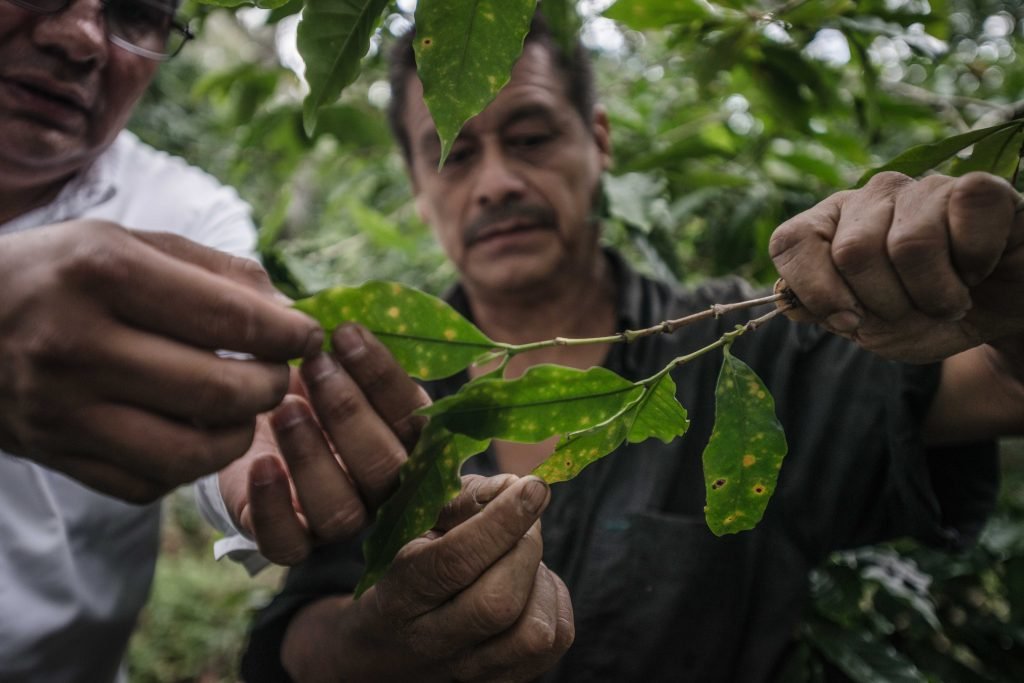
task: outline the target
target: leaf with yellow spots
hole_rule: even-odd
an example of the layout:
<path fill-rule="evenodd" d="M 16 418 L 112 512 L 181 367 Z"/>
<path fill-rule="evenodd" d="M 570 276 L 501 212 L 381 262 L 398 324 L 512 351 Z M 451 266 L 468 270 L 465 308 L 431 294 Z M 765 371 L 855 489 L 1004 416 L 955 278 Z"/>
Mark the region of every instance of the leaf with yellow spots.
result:
<path fill-rule="evenodd" d="M 716 418 L 711 437 L 703 455 L 703 464 L 706 489 L 706 520 L 712 532 L 719 535 L 751 529 L 759 522 L 776 485 L 779 469 L 787 450 L 786 438 L 775 414 L 774 401 L 762 382 L 751 368 L 730 353 L 726 346 L 716 391 Z"/>
<path fill-rule="evenodd" d="M 294 307 L 317 319 L 328 332 L 344 322 L 361 323 L 386 345 L 408 374 L 423 380 L 438 379 L 452 375 L 494 350 L 497 345 L 472 324 L 442 300 L 412 288 L 393 282 L 371 281 L 357 287 L 338 287 L 325 290 L 311 297 L 295 302 Z M 330 344 L 329 335 L 324 344 Z"/>
<path fill-rule="evenodd" d="M 363 545 L 365 569 L 355 590 L 357 598 L 386 572 L 395 556 L 404 545 L 431 529 L 445 504 L 457 495 L 461 487 L 460 469 L 466 459 L 486 449 L 489 441 L 479 441 L 447 431 L 439 422 L 429 421 L 409 459 L 401 469 L 399 487 L 378 510 L 375 524 Z"/>
<path fill-rule="evenodd" d="M 675 396 L 675 383 L 667 372 L 653 381 L 640 396 L 614 416 L 591 428 L 569 434 L 561 439 L 554 453 L 532 472 L 549 483 L 565 481 L 574 477 L 585 467 L 615 450 L 625 441 L 636 443 L 652 437 L 658 438 L 667 443 L 684 434 L 689 424 L 686 412 Z"/>
<path fill-rule="evenodd" d="M 596 367 L 585 370 L 553 365 L 538 365 L 531 368 L 519 378 L 507 381 L 492 377 L 479 379 L 466 385 L 456 394 L 442 399 L 421 411 L 453 432 L 479 439 L 495 438 L 512 441 L 535 443 L 554 435 L 572 432 L 603 421 L 616 414 L 643 392 L 640 386 L 604 368 Z"/>
<path fill-rule="evenodd" d="M 519 58 L 538 0 L 436 0 L 418 3 L 415 15 L 416 31 L 414 46 L 418 72 L 423 85 L 424 97 L 436 127 L 441 143 L 440 166 L 444 162 L 463 124 L 484 109 L 508 81 L 513 66 Z"/>

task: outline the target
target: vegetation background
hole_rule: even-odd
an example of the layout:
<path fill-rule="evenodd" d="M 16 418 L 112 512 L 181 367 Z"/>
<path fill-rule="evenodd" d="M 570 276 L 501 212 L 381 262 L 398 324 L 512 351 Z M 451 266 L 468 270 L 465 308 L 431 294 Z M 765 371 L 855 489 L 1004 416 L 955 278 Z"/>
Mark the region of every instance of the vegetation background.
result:
<path fill-rule="evenodd" d="M 1024 116 L 1024 0 L 618 0 L 579 0 L 584 40 L 595 56 L 600 92 L 612 120 L 616 165 L 605 181 L 606 237 L 646 271 L 685 282 L 727 272 L 766 282 L 775 277 L 766 255 L 767 238 L 776 225 L 832 191 L 852 186 L 863 172 L 909 147 Z M 394 2 L 372 42 L 359 79 L 323 113 L 312 137 L 302 130 L 301 101 L 305 88 L 294 48 L 297 0 L 276 9 L 213 9 L 188 1 L 184 9 L 202 37 L 164 67 L 130 127 L 146 141 L 192 161 L 233 186 L 254 206 L 263 258 L 280 286 L 293 295 L 372 278 L 396 279 L 436 293 L 454 277 L 428 232 L 415 218 L 401 160 L 388 139 L 383 112 L 388 96 L 383 55 L 395 35 L 407 29 L 416 0 Z M 1010 440 L 1005 446 L 1003 494 L 998 512 L 974 552 L 954 559 L 904 544 L 839 554 L 813 577 L 814 595 L 786 680 L 927 681 L 1024 681 L 1024 444 Z M 235 681 L 237 658 L 252 610 L 272 595 L 280 569 L 250 579 L 240 567 L 212 562 L 213 539 L 184 489 L 166 500 L 164 547 L 152 598 L 130 649 L 131 681 Z M 1019 151 L 1024 135 L 1019 130 L 1001 143 Z M 960 173 L 970 166 L 954 158 L 948 168 Z M 1016 182 L 1016 153 L 1013 168 L 998 169 Z"/>

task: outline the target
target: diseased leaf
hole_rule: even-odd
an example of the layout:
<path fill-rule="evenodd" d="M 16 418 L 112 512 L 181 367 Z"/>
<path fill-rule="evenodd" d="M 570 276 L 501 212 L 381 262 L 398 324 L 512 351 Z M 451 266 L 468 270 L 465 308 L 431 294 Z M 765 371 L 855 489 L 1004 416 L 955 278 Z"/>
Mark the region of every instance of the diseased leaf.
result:
<path fill-rule="evenodd" d="M 912 147 L 888 162 L 863 174 L 857 183 L 857 187 L 863 186 L 873 176 L 884 171 L 897 171 L 913 177 L 933 168 L 947 160 L 962 150 L 1010 127 L 1019 127 L 1024 121 L 1015 120 L 1006 123 L 957 135 L 932 143 Z"/>
<path fill-rule="evenodd" d="M 295 302 L 294 307 L 314 317 L 328 332 L 344 322 L 356 322 L 366 327 L 386 345 L 405 370 L 412 376 L 425 380 L 447 377 L 463 369 L 498 346 L 476 327 L 443 301 L 426 293 L 392 282 L 371 281 L 357 287 L 338 287 L 322 291 L 311 297 Z"/>
<path fill-rule="evenodd" d="M 389 0 L 306 0 L 302 20 L 298 27 L 297 46 L 306 66 L 305 76 L 310 88 L 303 105 L 303 122 L 307 134 L 312 135 L 316 126 L 317 114 L 320 108 L 337 100 L 343 90 L 358 77 L 361 61 L 368 51 L 371 36 Z"/>
<path fill-rule="evenodd" d="M 450 431 L 479 439 L 498 439 L 521 442 L 539 442 L 553 435 L 577 431 L 599 423 L 618 413 L 624 406 L 641 394 L 641 387 L 605 368 L 595 367 L 585 371 L 556 365 L 539 365 L 531 368 L 519 378 L 509 381 L 493 378 L 479 379 L 464 386 L 457 394 L 443 398 L 421 411 Z"/>
<path fill-rule="evenodd" d="M 484 109 L 508 81 L 513 66 L 521 54 L 524 41 L 538 0 L 432 0 L 417 3 L 415 18 L 417 35 L 414 44 L 418 73 L 423 85 L 424 97 L 439 135 L 442 149 L 439 166 L 443 164 L 463 124 Z"/>
<path fill-rule="evenodd" d="M 744 363 L 733 355 L 726 346 L 716 391 L 716 418 L 711 437 L 703 455 L 703 464 L 707 498 L 706 519 L 712 532 L 719 535 L 751 529 L 759 522 L 775 487 L 779 469 L 787 449 L 785 435 L 775 415 L 774 402 L 760 378 Z"/>
<path fill-rule="evenodd" d="M 432 528 L 445 504 L 457 496 L 461 486 L 460 469 L 466 459 L 486 449 L 489 441 L 478 441 L 447 431 L 439 422 L 429 421 L 409 459 L 401 469 L 399 487 L 378 510 L 375 524 L 363 547 L 365 570 L 354 592 L 356 599 L 386 572 L 395 556 L 404 545 Z"/>
<path fill-rule="evenodd" d="M 686 411 L 678 402 L 675 396 L 675 383 L 667 373 L 658 378 L 645 392 L 613 417 L 590 429 L 563 437 L 552 455 L 532 472 L 549 483 L 565 481 L 575 477 L 585 467 L 615 450 L 625 441 L 636 443 L 652 437 L 658 438 L 667 443 L 684 434 L 688 426 Z"/>

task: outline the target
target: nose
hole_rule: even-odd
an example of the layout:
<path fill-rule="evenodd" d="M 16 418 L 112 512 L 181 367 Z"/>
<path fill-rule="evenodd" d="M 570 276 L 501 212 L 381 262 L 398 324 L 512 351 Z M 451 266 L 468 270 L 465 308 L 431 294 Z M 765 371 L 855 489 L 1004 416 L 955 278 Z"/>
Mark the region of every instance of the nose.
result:
<path fill-rule="evenodd" d="M 513 160 L 508 159 L 497 144 L 484 147 L 481 161 L 476 168 L 476 179 L 474 187 L 474 199 L 480 207 L 499 205 L 523 198 L 526 190 L 526 184 Z"/>
<path fill-rule="evenodd" d="M 98 0 L 72 0 L 68 7 L 54 14 L 40 16 L 35 25 L 33 36 L 37 44 L 44 49 L 59 53 L 69 61 L 92 66 L 101 66 L 105 63 L 109 48 L 102 2 Z"/>

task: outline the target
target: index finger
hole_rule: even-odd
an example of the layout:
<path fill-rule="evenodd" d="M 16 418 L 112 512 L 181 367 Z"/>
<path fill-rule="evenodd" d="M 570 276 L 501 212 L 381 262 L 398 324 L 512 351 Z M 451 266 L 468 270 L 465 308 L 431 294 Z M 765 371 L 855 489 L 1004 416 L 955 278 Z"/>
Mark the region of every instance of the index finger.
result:
<path fill-rule="evenodd" d="M 322 331 L 317 323 L 304 314 L 289 308 L 273 298 L 222 274 L 260 267 L 230 255 L 194 245 L 187 249 L 191 262 L 166 253 L 142 240 L 131 238 L 93 261 L 86 260 L 78 269 L 84 285 L 104 288 L 113 311 L 133 325 L 204 348 L 229 350 L 249 353 L 261 359 L 283 361 L 308 355 L 318 350 L 322 342 Z"/>

